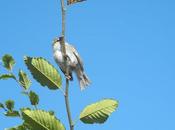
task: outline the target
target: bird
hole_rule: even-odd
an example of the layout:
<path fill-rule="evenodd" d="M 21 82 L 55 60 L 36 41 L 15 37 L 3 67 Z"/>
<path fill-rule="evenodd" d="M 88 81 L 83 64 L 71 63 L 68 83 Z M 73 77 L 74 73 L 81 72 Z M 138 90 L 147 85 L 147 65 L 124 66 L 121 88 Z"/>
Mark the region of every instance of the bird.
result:
<path fill-rule="evenodd" d="M 61 38 L 57 38 L 53 40 L 52 49 L 53 47 L 53 56 L 55 61 L 59 67 L 66 77 L 69 77 L 69 81 L 70 79 L 72 82 L 73 78 L 72 73 L 74 72 L 76 75 L 79 82 L 80 88 L 82 90 L 89 86 L 91 82 L 88 77 L 85 73 L 84 71 L 83 62 L 79 54 L 76 49 L 72 45 L 67 42 L 65 42 L 66 56 L 67 60 L 66 63 L 67 67 L 66 65 L 65 67 L 64 56 L 62 52 Z M 68 69 L 68 76 L 66 73 L 66 69 Z"/>

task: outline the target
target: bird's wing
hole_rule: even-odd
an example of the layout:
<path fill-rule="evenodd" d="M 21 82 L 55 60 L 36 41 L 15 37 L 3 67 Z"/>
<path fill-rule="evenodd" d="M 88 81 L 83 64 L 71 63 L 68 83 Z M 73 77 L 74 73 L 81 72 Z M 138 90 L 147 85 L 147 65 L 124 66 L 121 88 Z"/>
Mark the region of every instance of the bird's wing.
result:
<path fill-rule="evenodd" d="M 66 74 L 66 68 L 63 60 L 63 56 L 61 51 L 58 51 L 54 52 L 54 58 L 56 62 L 59 66 L 60 70 L 65 74 Z M 70 80 L 73 80 L 72 71 L 69 71 Z M 71 60 L 69 59 L 68 59 L 69 61 Z M 68 58 L 69 58 L 69 57 L 68 56 Z"/>
<path fill-rule="evenodd" d="M 83 66 L 83 62 L 80 56 L 77 51 L 74 47 L 75 46 L 73 46 L 69 44 L 69 46 L 71 50 L 75 56 L 79 64 L 81 69 L 84 70 Z"/>

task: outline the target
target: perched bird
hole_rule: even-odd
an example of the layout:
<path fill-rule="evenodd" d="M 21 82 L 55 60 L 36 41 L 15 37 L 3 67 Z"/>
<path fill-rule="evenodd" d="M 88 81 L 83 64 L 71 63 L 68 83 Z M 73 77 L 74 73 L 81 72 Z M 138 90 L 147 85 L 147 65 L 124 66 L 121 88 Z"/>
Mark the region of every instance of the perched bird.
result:
<path fill-rule="evenodd" d="M 59 66 L 62 72 L 67 76 L 69 76 L 69 79 L 73 81 L 72 72 L 75 72 L 77 76 L 78 81 L 79 79 L 79 84 L 82 91 L 87 86 L 90 84 L 90 81 L 87 75 L 85 74 L 83 66 L 83 63 L 80 57 L 80 56 L 75 48 L 71 45 L 66 42 L 65 43 L 66 55 L 67 59 L 67 63 L 68 75 L 66 75 L 66 67 L 64 63 L 64 59 L 61 49 L 61 43 L 60 38 L 54 40 L 52 45 L 53 49 L 53 55 L 56 62 Z"/>

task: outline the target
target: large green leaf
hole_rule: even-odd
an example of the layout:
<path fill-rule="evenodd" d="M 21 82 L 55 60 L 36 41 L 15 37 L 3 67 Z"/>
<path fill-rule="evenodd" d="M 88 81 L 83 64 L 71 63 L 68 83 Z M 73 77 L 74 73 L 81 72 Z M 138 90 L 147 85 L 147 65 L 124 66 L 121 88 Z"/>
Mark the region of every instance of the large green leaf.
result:
<path fill-rule="evenodd" d="M 0 81 L 2 79 L 3 80 L 12 79 L 16 79 L 16 77 L 12 74 L 3 74 L 1 75 L 0 76 Z"/>
<path fill-rule="evenodd" d="M 60 74 L 58 72 L 48 61 L 43 58 L 39 57 L 40 58 L 25 57 L 24 60 L 27 66 L 34 78 L 35 79 L 43 86 L 48 86 L 49 89 L 57 89 L 61 87 L 61 83 L 62 83 Z"/>
<path fill-rule="evenodd" d="M 2 57 L 3 65 L 7 70 L 12 70 L 13 67 L 15 63 L 15 61 L 11 55 L 7 54 Z"/>
<path fill-rule="evenodd" d="M 18 74 L 19 76 L 19 81 L 21 85 L 25 90 L 29 89 L 29 88 L 31 84 L 31 82 L 26 73 L 21 70 L 20 70 Z"/>
<path fill-rule="evenodd" d="M 47 112 L 40 110 L 24 110 L 22 115 L 23 115 L 24 122 L 28 124 L 29 125 L 31 130 L 65 130 L 65 129 L 62 123 L 52 115 L 48 112 Z"/>
<path fill-rule="evenodd" d="M 88 106 L 81 112 L 80 116 L 80 120 L 84 123 L 88 124 L 99 123 L 103 123 L 107 120 L 111 113 L 115 111 L 115 110 L 118 106 L 118 102 L 116 100 L 110 99 L 105 99 L 95 103 Z"/>

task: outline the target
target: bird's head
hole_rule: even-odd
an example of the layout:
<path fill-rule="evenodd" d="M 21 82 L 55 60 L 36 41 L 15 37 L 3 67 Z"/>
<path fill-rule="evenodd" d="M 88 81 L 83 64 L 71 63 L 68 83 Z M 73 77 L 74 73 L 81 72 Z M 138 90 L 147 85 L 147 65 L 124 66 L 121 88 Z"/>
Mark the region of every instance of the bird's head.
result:
<path fill-rule="evenodd" d="M 55 38 L 53 41 L 52 46 L 54 51 L 59 50 L 61 49 L 61 45 L 60 38 Z"/>

